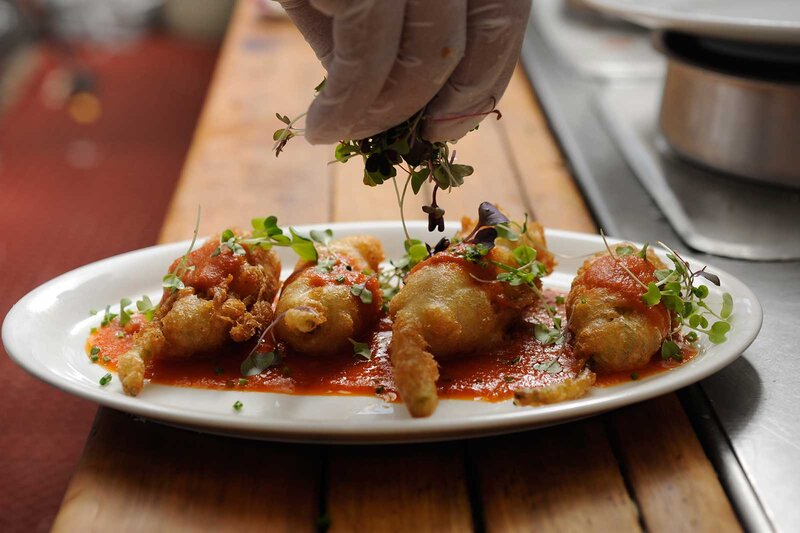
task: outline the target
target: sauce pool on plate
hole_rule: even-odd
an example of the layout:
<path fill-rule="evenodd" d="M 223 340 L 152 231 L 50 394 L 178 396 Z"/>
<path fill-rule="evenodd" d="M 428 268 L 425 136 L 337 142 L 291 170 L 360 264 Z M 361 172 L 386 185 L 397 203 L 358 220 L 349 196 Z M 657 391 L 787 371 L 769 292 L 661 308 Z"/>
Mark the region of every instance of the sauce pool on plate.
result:
<path fill-rule="evenodd" d="M 230 343 L 224 350 L 188 359 L 154 359 L 148 366 L 146 377 L 153 383 L 175 386 L 214 389 L 226 389 L 308 395 L 376 395 L 388 401 L 398 401 L 388 351 L 391 338 L 391 320 L 384 316 L 367 338 L 358 339 L 369 344 L 372 356 L 369 360 L 350 351 L 321 359 L 294 353 L 279 342 L 275 350 L 281 361 L 256 376 L 242 377 L 240 366 L 255 345 L 254 341 L 240 344 Z M 539 322 L 552 329 L 554 319 L 541 307 L 527 311 L 523 324 L 511 331 L 503 344 L 494 350 L 440 363 L 439 395 L 444 398 L 492 401 L 511 400 L 515 389 L 549 385 L 577 375 L 584 365 L 563 340 L 542 342 L 534 334 L 534 326 Z M 123 328 L 117 319 L 91 333 L 87 341 L 87 354 L 97 363 L 110 370 L 116 370 L 117 358 L 132 346 L 133 335 L 145 324 L 142 315 L 135 315 Z M 608 386 L 646 377 L 678 366 L 694 355 L 696 351 L 684 350 L 688 355 L 681 361 L 664 361 L 656 354 L 646 367 L 633 373 L 598 374 L 596 386 Z M 564 306 L 555 302 L 559 292 L 546 290 L 546 298 L 555 311 L 554 316 L 564 320 Z"/>

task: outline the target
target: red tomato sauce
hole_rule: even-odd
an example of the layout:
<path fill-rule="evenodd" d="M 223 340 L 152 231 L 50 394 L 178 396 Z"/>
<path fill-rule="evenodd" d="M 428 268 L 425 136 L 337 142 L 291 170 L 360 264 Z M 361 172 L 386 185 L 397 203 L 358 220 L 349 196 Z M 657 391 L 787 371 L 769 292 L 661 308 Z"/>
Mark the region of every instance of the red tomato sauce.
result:
<path fill-rule="evenodd" d="M 185 360 L 154 359 L 148 366 L 146 376 L 151 382 L 175 386 L 215 389 L 229 389 L 309 395 L 377 395 L 388 401 L 398 401 L 388 351 L 391 338 L 391 320 L 385 316 L 364 340 L 371 346 L 372 358 L 367 360 L 348 351 L 331 357 L 317 358 L 291 352 L 286 346 L 279 343 L 275 350 L 281 355 L 281 362 L 258 375 L 242 378 L 239 367 L 254 346 L 254 342 L 231 344 L 221 351 Z M 501 347 L 483 354 L 440 363 L 439 395 L 444 398 L 473 399 L 500 401 L 511 399 L 515 389 L 551 384 L 578 375 L 584 364 L 573 353 L 568 343 L 543 344 L 533 336 L 534 323 L 541 322 L 552 328 L 552 317 L 540 306 L 527 312 L 521 325 L 511 332 Z M 115 371 L 117 358 L 131 347 L 133 335 L 144 323 L 143 317 L 136 315 L 125 327 L 120 326 L 117 319 L 89 336 L 87 343 L 87 354 L 94 345 L 100 349 L 96 363 Z M 649 367 L 637 371 L 639 379 L 672 368 L 681 362 L 663 362 L 655 356 Z M 598 376 L 597 385 L 606 386 L 632 380 L 630 372 Z M 556 308 L 556 315 L 564 320 L 564 305 L 554 303 L 558 292 L 547 290 L 545 294 L 549 304 Z"/>

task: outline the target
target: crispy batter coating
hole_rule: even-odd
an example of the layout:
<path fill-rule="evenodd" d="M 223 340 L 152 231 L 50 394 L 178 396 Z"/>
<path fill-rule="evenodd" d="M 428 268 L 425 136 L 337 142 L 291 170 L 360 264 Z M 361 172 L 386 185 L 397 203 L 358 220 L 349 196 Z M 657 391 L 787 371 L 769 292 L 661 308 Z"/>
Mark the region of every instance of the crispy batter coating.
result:
<path fill-rule="evenodd" d="M 596 371 L 601 372 L 630 371 L 644 366 L 659 349 L 670 330 L 670 314 L 662 303 L 649 308 L 639 298 L 645 291 L 607 252 L 588 259 L 578 271 L 566 300 L 567 328 L 573 335 L 575 351 L 578 355 L 593 359 Z M 653 253 L 648 253 L 646 260 L 633 253 L 618 259 L 645 284 L 655 280 L 654 271 L 665 266 Z"/>
<path fill-rule="evenodd" d="M 401 397 L 413 416 L 420 417 L 432 415 L 438 403 L 436 384 L 439 376 L 436 360 L 478 354 L 499 344 L 511 323 L 519 318 L 520 310 L 533 304 L 537 298 L 537 291 L 524 285 L 513 286 L 495 281 L 498 269 L 487 260 L 480 265 L 466 261 L 463 257 L 464 245 L 455 245 L 421 263 L 407 276 L 404 286 L 389 304 L 389 313 L 394 322 L 390 354 L 396 383 Z M 521 237 L 522 242 L 536 249 L 538 257 L 550 271 L 555 261 L 548 251 L 541 225 L 529 222 L 527 234 Z M 486 259 L 517 267 L 512 250 L 522 243 L 498 239 Z M 473 222 L 465 218 L 462 222 L 462 235 L 466 235 Z"/>
<path fill-rule="evenodd" d="M 319 264 L 302 261 L 298 263 L 292 276 L 286 281 L 276 308 L 276 316 L 282 316 L 275 325 L 276 335 L 290 345 L 292 349 L 307 355 L 322 356 L 338 353 L 350 346 L 349 338 L 357 338 L 378 319 L 382 301 L 378 282 L 374 275 L 365 273 L 376 272 L 384 258 L 383 247 L 376 237 L 363 235 L 346 237 L 332 242 L 327 248 L 319 250 Z M 365 283 L 365 291 L 371 292 L 372 303 L 365 303 L 360 296 L 352 294 L 353 286 Z"/>
<path fill-rule="evenodd" d="M 117 366 L 118 375 L 125 393 L 132 396 L 138 395 L 141 391 L 144 383 L 145 365 L 155 354 L 162 350 L 166 340 L 158 327 L 144 327 L 134 338 L 132 348 L 118 359 Z"/>
<path fill-rule="evenodd" d="M 145 366 L 153 357 L 180 359 L 212 351 L 230 340 L 241 342 L 248 340 L 272 320 L 272 303 L 279 289 L 280 260 L 274 251 L 244 246 L 246 254 L 238 256 L 225 246 L 216 254 L 219 238 L 215 237 L 188 255 L 188 271 L 180 277 L 186 287 L 178 291 L 165 291 L 153 320 L 145 325 L 134 337 L 132 348 L 119 358 L 118 373 L 125 393 L 134 396 L 143 390 Z M 181 259 L 177 259 L 169 271 L 173 272 Z"/>
<path fill-rule="evenodd" d="M 533 388 L 522 388 L 514 391 L 514 401 L 516 405 L 520 405 L 533 406 L 556 403 L 579 398 L 585 395 L 594 384 L 596 379 L 596 374 L 587 368 L 585 368 L 575 377 L 570 377 L 558 382 L 546 386 Z"/>

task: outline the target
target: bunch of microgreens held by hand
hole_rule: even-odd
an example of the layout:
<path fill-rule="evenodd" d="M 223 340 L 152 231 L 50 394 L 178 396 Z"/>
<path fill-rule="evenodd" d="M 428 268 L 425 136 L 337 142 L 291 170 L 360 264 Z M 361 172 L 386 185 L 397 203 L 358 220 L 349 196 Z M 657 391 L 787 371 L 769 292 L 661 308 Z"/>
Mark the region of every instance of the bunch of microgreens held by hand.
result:
<path fill-rule="evenodd" d="M 423 138 L 420 131 L 422 120 L 426 115 L 426 109 L 422 109 L 406 121 L 387 130 L 363 139 L 341 139 L 334 152 L 335 162 L 345 163 L 359 156 L 364 164 L 363 183 L 373 187 L 391 181 L 395 190 L 406 239 L 411 240 L 405 225 L 404 202 L 409 186 L 414 194 L 418 194 L 426 180 L 433 184 L 430 204 L 421 208 L 428 215 L 428 231 L 444 231 L 444 219 L 445 211 L 437 202 L 438 190 L 448 190 L 463 185 L 465 177 L 470 176 L 474 170 L 472 166 L 455 163 L 456 153 L 451 145 L 455 142 L 431 142 Z M 276 112 L 277 118 L 286 125 L 274 132 L 273 138 L 275 142 L 274 150 L 277 157 L 291 138 L 303 135 L 303 130 L 294 126 L 304 114 L 293 119 Z M 498 120 L 502 115 L 498 109 L 474 115 L 495 114 Z M 464 116 L 454 116 L 432 120 L 457 120 Z M 398 171 L 404 180 L 402 187 L 397 182 Z M 325 80 L 314 89 L 317 93 L 323 88 Z"/>

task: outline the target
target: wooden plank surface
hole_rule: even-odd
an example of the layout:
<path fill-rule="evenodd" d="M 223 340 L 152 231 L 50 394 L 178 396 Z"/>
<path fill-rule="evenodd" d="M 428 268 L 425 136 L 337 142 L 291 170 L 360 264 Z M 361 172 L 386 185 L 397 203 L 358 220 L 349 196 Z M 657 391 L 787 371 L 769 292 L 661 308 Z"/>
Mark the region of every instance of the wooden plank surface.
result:
<path fill-rule="evenodd" d="M 484 520 L 488 531 L 530 531 L 533 527 L 538 531 L 579 532 L 588 531 L 640 531 L 636 506 L 629 496 L 614 455 L 609 445 L 602 420 L 593 419 L 537 431 L 470 443 L 471 458 L 479 475 Z"/>
<path fill-rule="evenodd" d="M 635 497 L 639 503 L 648 530 L 653 531 L 735 532 L 741 529 L 731 506 L 717 479 L 716 474 L 703 451 L 676 396 L 672 394 L 619 410 L 610 415 L 613 437 L 619 444 L 619 455 L 626 468 Z"/>
<path fill-rule="evenodd" d="M 57 531 L 110 530 L 308 530 L 317 527 L 320 514 L 334 531 L 440 530 L 545 531 L 665 531 L 738 526 L 722 489 L 674 395 L 616 413 L 559 427 L 460 443 L 402 446 L 325 447 L 259 443 L 215 437 L 135 421 L 130 417 L 102 408 L 55 525 Z M 163 242 L 190 236 L 197 206 L 203 205 L 202 234 L 235 224 L 245 226 L 251 217 L 271 213 L 288 223 L 398 218 L 392 186 L 363 187 L 357 165 L 325 165 L 331 158 L 331 147 L 313 147 L 296 139 L 277 160 L 270 152 L 277 111 L 293 116 L 303 112 L 323 71 L 295 29 L 286 22 L 257 20 L 252 2 L 243 0 L 237 7 L 193 145 L 160 238 Z M 466 186 L 441 198 L 451 220 L 474 212 L 480 200 L 495 200 L 516 216 L 529 212 L 549 227 L 595 232 L 595 227 L 522 72 L 518 69 L 500 106 L 505 113 L 501 121 L 489 120 L 457 145 L 459 161 L 476 167 Z M 409 218 L 420 219 L 423 197 L 408 200 Z"/>
<path fill-rule="evenodd" d="M 473 530 L 466 476 L 464 451 L 461 442 L 444 444 L 337 447 L 329 448 L 328 484 L 326 502 L 333 532 L 369 532 L 378 531 L 407 532 L 420 531 L 459 532 Z"/>

